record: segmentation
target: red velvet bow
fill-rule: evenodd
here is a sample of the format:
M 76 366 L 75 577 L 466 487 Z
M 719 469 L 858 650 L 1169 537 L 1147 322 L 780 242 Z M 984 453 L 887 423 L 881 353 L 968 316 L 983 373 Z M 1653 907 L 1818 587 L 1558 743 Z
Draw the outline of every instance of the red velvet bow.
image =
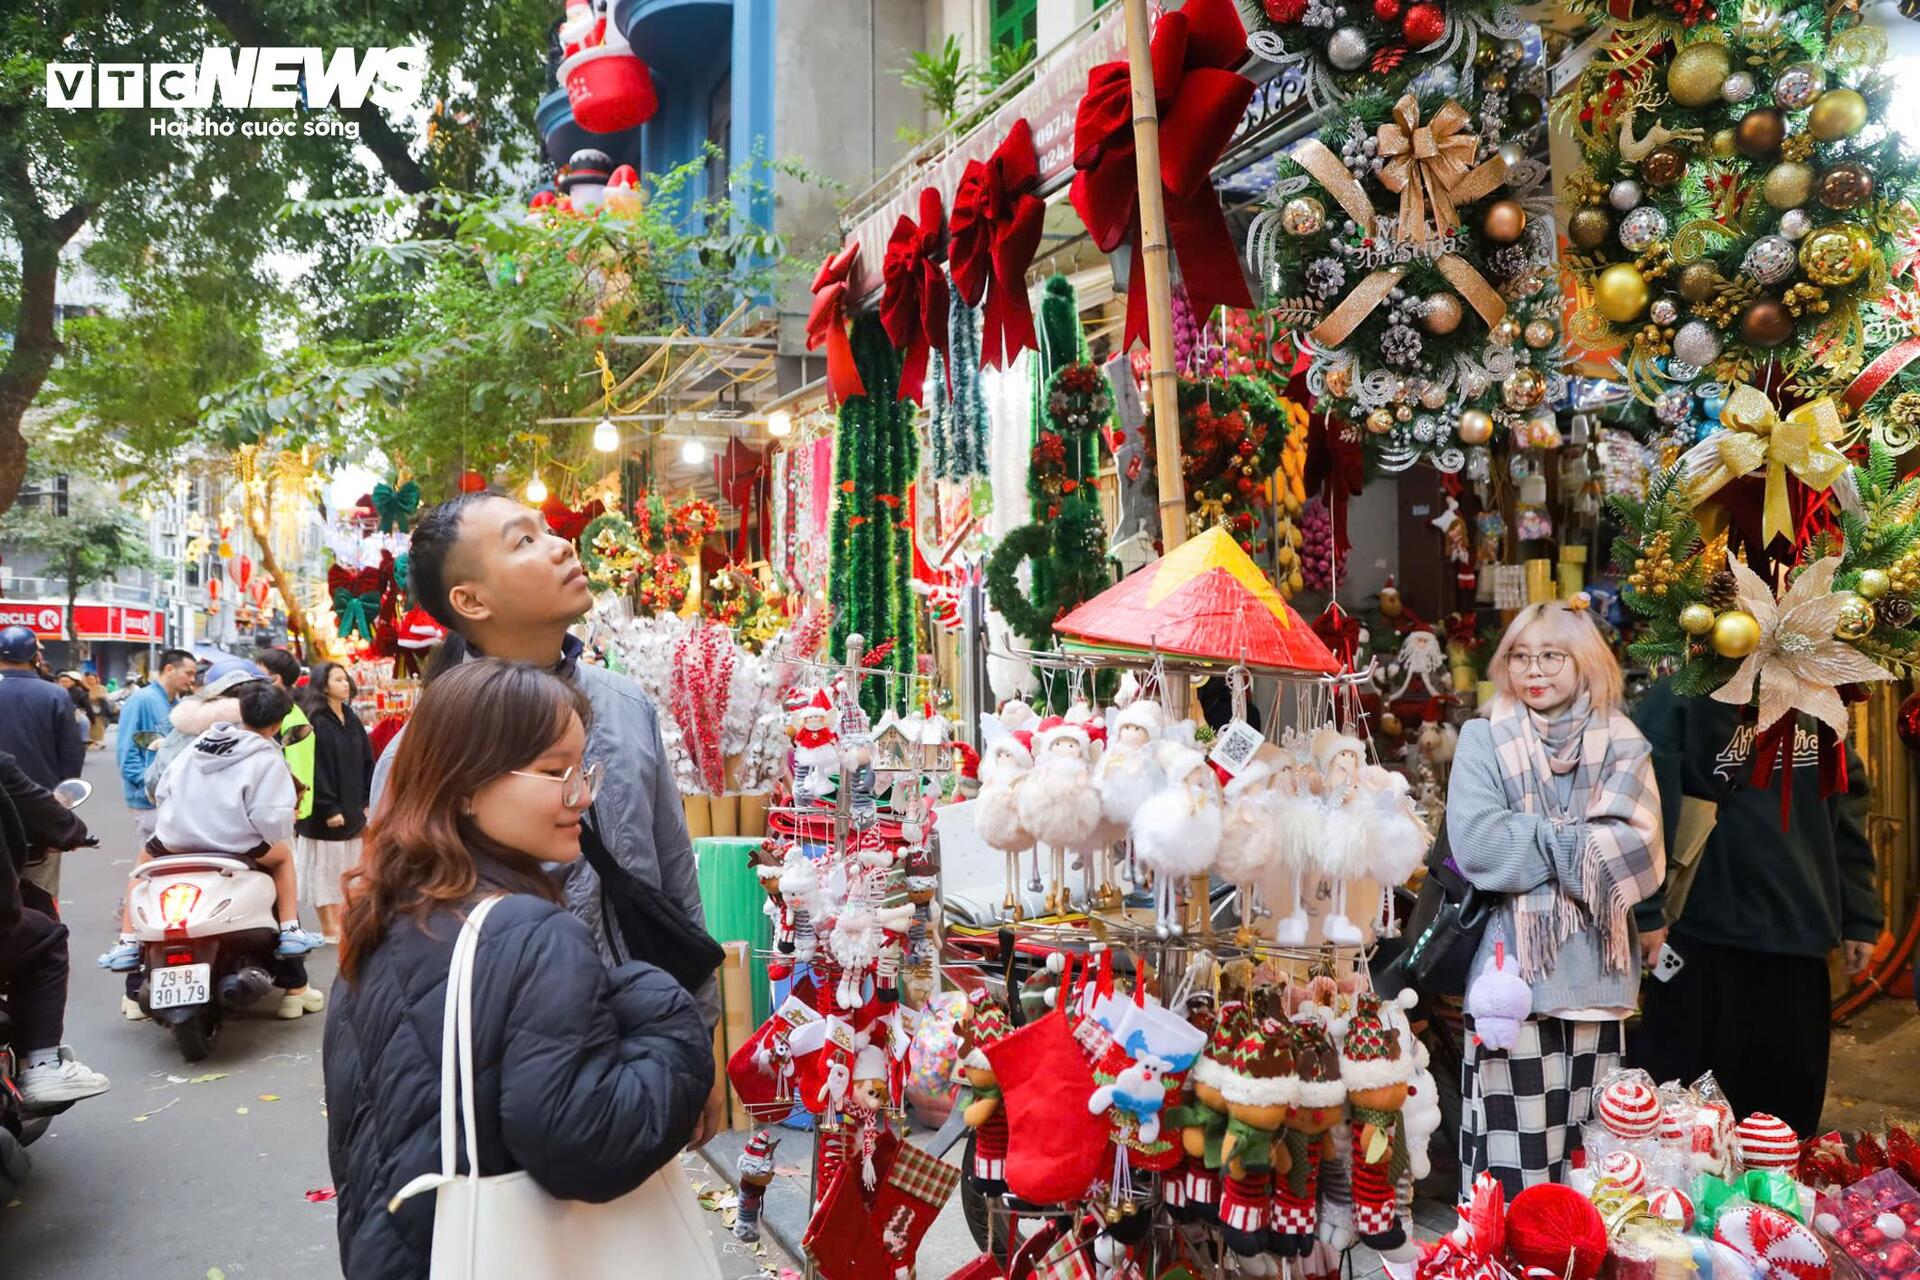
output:
M 1366 476 L 1365 452 L 1359 441 L 1350 438 L 1344 423 L 1328 415 L 1316 413 L 1310 416 L 1309 453 L 1307 471 L 1307 487 L 1310 492 L 1321 491 L 1325 493 L 1331 519 L 1336 557 L 1344 557 L 1351 549 L 1348 527 L 1348 507 L 1350 499 L 1362 490 Z M 1299 395 L 1303 403 L 1310 402 L 1302 378 L 1297 389 L 1290 387 L 1290 393 Z
M 575 510 L 553 495 L 541 504 L 540 510 L 550 530 L 557 535 L 570 541 L 577 541 L 588 524 L 606 512 L 603 500 L 596 499 Z
M 761 548 L 769 545 L 769 515 L 767 502 L 756 501 L 766 477 L 765 456 L 736 438 L 732 438 L 724 452 L 712 461 L 715 482 L 722 496 L 740 516 L 732 558 L 743 563 L 749 560 L 749 533 L 757 524 Z
M 1330 602 L 1326 608 L 1311 624 L 1313 631 L 1340 661 L 1344 670 L 1352 671 L 1359 642 L 1361 627 L 1359 620 L 1348 613 L 1335 602 Z
M 371 566 L 354 571 L 335 563 L 327 569 L 327 583 L 329 592 L 344 590 L 356 595 L 373 595 L 383 590 L 383 578 L 379 568 Z
M 814 302 L 808 318 L 806 348 L 813 351 L 824 344 L 826 348 L 829 399 L 836 403 L 867 394 L 853 356 L 845 325 L 851 274 L 859 253 L 858 242 L 851 242 L 823 262 L 811 286 Z
M 884 289 L 878 314 L 892 344 L 906 354 L 896 398 L 921 402 L 930 348 L 947 351 L 949 286 L 940 264 L 944 253 L 945 214 L 940 191 L 929 186 L 920 193 L 920 221 L 901 215 L 890 238 L 883 268 Z
M 1189 0 L 1183 9 L 1163 14 L 1156 26 L 1151 51 L 1160 126 L 1161 174 L 1169 240 L 1196 313 L 1204 317 L 1217 305 L 1253 306 L 1210 173 L 1238 125 L 1255 89 L 1251 81 L 1234 70 L 1247 56 L 1246 32 L 1232 0 Z M 1129 66 L 1123 59 L 1094 67 L 1075 120 L 1072 203 L 1101 251 L 1113 254 L 1123 243 L 1131 247 L 1125 346 L 1147 337 L 1144 277 L 1141 271 L 1137 174 Z
M 1038 165 L 1030 124 L 1021 117 L 988 161 L 970 160 L 956 189 L 950 223 L 950 259 L 954 286 L 969 307 L 985 302 L 981 352 L 982 367 L 1007 365 L 1022 348 L 1037 348 L 1037 337 L 1024 280 L 1042 238 L 1045 204 L 1031 192 L 1038 183 Z

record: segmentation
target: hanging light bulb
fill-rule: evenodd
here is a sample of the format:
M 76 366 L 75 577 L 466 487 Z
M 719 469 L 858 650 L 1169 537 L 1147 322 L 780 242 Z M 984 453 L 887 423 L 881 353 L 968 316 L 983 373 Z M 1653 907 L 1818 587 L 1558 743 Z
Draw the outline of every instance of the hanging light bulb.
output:
M 530 503 L 539 504 L 545 502 L 548 496 L 548 490 L 541 477 L 536 473 L 530 480 L 525 491 L 525 496 Z
M 598 453 L 613 453 L 620 448 L 621 441 L 619 431 L 610 417 L 603 417 L 595 427 L 592 438 L 592 446 Z
M 702 441 L 697 438 L 689 438 L 683 443 L 680 454 L 681 462 L 690 465 L 698 465 L 706 459 L 707 453 L 706 448 Z
M 788 436 L 792 429 L 792 416 L 786 409 L 778 409 L 769 414 L 767 420 L 768 433 L 773 437 L 780 438 Z

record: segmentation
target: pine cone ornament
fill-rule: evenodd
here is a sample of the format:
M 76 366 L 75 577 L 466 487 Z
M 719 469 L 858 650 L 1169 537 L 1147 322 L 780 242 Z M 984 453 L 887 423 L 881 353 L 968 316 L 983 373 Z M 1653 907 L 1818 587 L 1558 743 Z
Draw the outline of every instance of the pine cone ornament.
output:
M 1731 570 L 1724 569 L 1715 573 L 1708 582 L 1705 595 L 1706 603 L 1717 611 L 1722 611 L 1733 608 L 1738 604 L 1738 582 Z
M 1896 629 L 1907 627 L 1913 620 L 1915 615 L 1915 607 L 1911 599 L 1905 596 L 1888 596 L 1879 601 L 1876 606 L 1880 622 L 1884 626 Z

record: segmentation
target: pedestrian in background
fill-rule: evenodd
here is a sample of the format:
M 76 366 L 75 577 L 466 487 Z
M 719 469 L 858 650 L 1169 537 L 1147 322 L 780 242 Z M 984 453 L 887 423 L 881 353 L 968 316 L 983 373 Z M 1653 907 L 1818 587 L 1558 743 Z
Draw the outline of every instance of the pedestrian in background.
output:
M 299 799 L 295 814 L 296 821 L 308 817 L 312 811 L 315 750 L 315 732 L 302 704 L 307 692 L 301 685 L 304 672 L 299 660 L 284 648 L 270 647 L 258 649 L 254 656 L 256 662 L 281 689 L 288 694 L 293 704 L 280 732 L 282 751 L 294 779 Z M 304 898 L 306 890 L 303 883 L 301 890 Z
M 303 894 L 312 901 L 320 917 L 321 932 L 330 942 L 339 940 L 343 876 L 361 860 L 361 835 L 365 827 L 375 759 L 365 729 L 350 703 L 358 691 L 344 665 L 324 661 L 316 665 L 303 695 L 306 714 L 314 728 L 313 801 L 310 813 L 296 824 L 295 863 Z
M 196 665 L 192 654 L 179 648 L 161 652 L 152 680 L 129 696 L 122 706 L 116 738 L 116 754 L 126 805 L 132 811 L 142 844 L 153 836 L 158 811 L 148 793 L 146 783 L 157 745 L 171 730 L 170 716 L 173 707 L 193 686 Z

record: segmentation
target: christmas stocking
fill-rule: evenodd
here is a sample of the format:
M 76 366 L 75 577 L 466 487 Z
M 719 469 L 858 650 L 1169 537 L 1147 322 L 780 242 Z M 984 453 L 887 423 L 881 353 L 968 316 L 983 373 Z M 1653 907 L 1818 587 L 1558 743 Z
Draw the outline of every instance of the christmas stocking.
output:
M 811 1255 L 823 1280 L 868 1280 L 872 1277 L 893 1277 L 872 1211 L 873 1201 L 862 1190 L 859 1160 L 841 1159 L 802 1239 L 803 1248 Z M 890 1164 L 900 1141 L 888 1131 L 882 1133 L 876 1159 Z
M 1219 1212 L 1223 1241 L 1232 1252 L 1241 1257 L 1251 1257 L 1265 1252 L 1272 1196 L 1271 1174 L 1265 1170 L 1249 1170 L 1239 1178 L 1228 1173 L 1223 1176 Z
M 885 1260 L 884 1268 L 872 1274 L 879 1280 L 911 1280 L 920 1242 L 952 1193 L 962 1172 L 959 1168 L 926 1153 L 908 1143 L 900 1143 L 890 1166 L 882 1176 L 869 1219 L 876 1229 Z

